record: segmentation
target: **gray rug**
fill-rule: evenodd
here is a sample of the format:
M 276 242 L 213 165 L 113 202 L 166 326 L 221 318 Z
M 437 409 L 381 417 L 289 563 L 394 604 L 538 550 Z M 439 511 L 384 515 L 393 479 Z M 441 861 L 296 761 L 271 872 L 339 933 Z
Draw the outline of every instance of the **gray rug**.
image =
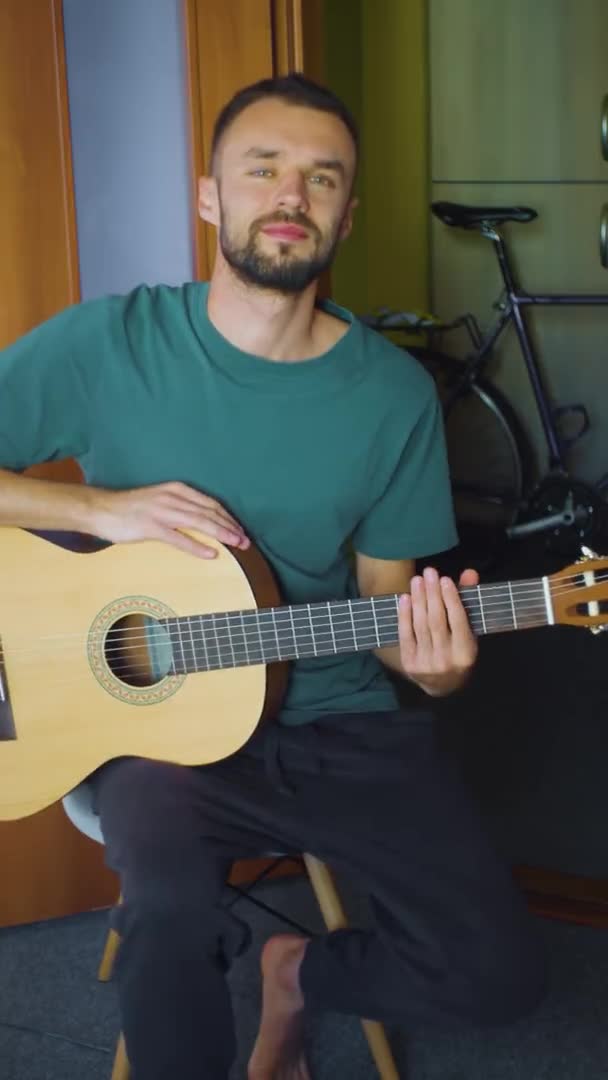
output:
M 98 983 L 96 973 L 107 931 L 107 913 L 98 912 L 71 918 L 0 931 L 0 1078 L 9 1080 L 108 1080 L 119 1026 L 115 985 Z M 608 1073 L 608 932 L 541 920 L 538 927 L 548 944 L 552 975 L 551 992 L 535 1016 L 509 1027 L 457 1035 L 419 1031 L 408 1036 L 404 1030 L 389 1031 L 403 1080 L 605 1080 Z M 312 1018 L 309 1035 L 315 1080 L 375 1080 L 376 1074 L 357 1018 L 328 1015 Z M 283 928 L 273 917 L 242 901 L 238 909 L 253 927 L 254 947 L 236 963 L 230 974 L 240 1052 L 230 1080 L 245 1080 L 245 1064 L 257 1030 L 260 1000 L 259 951 L 264 939 Z M 313 929 L 321 929 L 318 911 L 305 878 L 262 884 L 255 895 Z M 342 881 L 340 885 L 353 921 L 365 921 L 365 906 Z

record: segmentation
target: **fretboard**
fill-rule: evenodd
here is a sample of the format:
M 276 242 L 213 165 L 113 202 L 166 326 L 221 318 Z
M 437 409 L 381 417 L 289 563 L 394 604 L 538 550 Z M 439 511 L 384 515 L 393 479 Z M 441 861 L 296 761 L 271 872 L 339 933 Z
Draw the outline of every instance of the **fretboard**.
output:
M 173 660 L 172 670 L 177 674 L 361 651 L 392 645 L 398 642 L 398 594 L 349 600 L 322 602 L 169 618 L 161 620 L 170 637 Z M 471 587 L 461 587 L 459 592 L 473 630 L 477 635 L 542 626 L 552 622 L 551 602 L 545 578 L 539 578 Z

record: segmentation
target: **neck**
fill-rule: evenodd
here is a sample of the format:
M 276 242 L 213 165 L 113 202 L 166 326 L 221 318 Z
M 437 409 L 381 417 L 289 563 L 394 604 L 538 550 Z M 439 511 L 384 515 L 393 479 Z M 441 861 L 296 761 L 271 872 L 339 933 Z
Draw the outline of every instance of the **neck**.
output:
M 359 651 L 391 646 L 398 643 L 398 594 L 365 598 L 176 617 L 161 620 L 169 634 L 174 674 Z M 471 587 L 460 587 L 459 591 L 473 630 L 478 635 L 545 626 L 554 622 L 548 579 L 539 578 Z
M 243 351 L 277 362 L 291 362 L 304 359 L 314 354 L 314 326 L 317 283 L 313 283 L 301 293 L 291 296 L 265 289 L 247 285 L 239 279 L 218 249 L 215 266 L 208 293 L 208 316 L 218 331 L 232 344 Z

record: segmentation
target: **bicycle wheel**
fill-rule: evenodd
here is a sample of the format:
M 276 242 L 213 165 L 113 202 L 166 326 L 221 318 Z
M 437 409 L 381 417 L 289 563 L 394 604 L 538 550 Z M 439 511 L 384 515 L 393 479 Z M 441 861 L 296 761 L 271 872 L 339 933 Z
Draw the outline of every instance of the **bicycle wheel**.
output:
M 419 359 L 435 380 L 444 411 L 444 421 L 456 519 L 461 533 L 473 530 L 502 532 L 515 521 L 521 506 L 526 476 L 526 441 L 516 415 L 500 391 L 482 380 L 467 384 L 462 377 L 466 366 L 462 361 L 427 348 L 412 347 L 406 350 Z

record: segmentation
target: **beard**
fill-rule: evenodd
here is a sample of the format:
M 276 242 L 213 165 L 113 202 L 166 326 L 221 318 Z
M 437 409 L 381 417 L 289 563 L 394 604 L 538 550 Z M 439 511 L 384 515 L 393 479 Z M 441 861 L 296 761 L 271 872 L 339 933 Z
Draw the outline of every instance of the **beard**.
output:
M 318 228 L 301 213 L 280 212 L 257 219 L 250 225 L 247 242 L 239 245 L 231 236 L 226 214 L 223 206 L 219 238 L 220 247 L 226 261 L 244 284 L 271 291 L 292 295 L 302 292 L 332 264 L 338 246 L 341 222 L 337 224 L 334 233 L 325 237 Z M 277 254 L 267 254 L 259 248 L 259 235 L 262 228 L 269 224 L 286 222 L 306 228 L 314 240 L 314 249 L 311 255 L 302 258 L 293 253 L 295 244 L 287 241 L 277 243 Z

